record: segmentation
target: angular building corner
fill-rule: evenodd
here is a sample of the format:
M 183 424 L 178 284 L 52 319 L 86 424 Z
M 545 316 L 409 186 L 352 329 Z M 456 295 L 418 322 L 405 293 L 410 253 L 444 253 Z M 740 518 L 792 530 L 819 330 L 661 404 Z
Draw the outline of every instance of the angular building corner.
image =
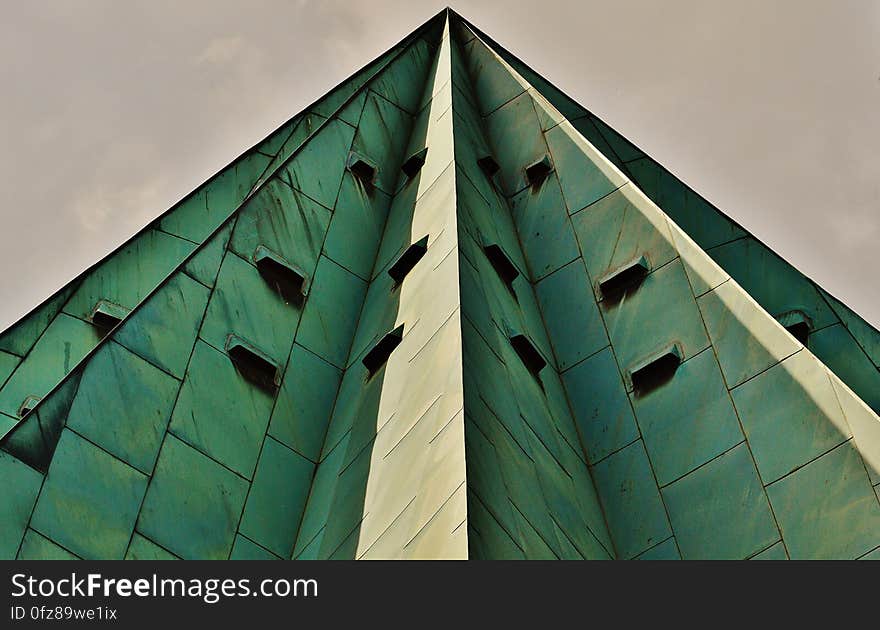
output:
M 277 130 L 0 335 L 0 558 L 167 559 L 489 559 L 868 558 L 880 553 L 880 333 L 621 136 L 457 14 L 447 9 Z

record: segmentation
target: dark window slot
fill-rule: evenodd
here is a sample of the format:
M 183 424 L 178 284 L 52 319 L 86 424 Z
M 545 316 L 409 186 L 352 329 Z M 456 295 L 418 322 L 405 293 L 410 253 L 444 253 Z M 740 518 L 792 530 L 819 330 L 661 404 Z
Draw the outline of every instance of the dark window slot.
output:
M 103 329 L 108 330 L 112 329 L 123 320 L 131 310 L 121 305 L 105 300 L 101 300 L 96 303 L 89 316 L 89 320 L 96 326 Z
M 496 161 L 491 155 L 487 155 L 478 159 L 477 164 L 490 180 L 500 169 L 500 167 Z
M 517 269 L 503 251 L 497 244 L 492 244 L 484 246 L 484 252 L 492 265 L 510 291 L 513 292 L 512 282 L 518 277 L 519 273 Z
M 634 392 L 638 395 L 644 394 L 663 385 L 672 379 L 682 359 L 680 350 L 677 345 L 669 348 L 633 368 L 630 375 Z
M 599 283 L 599 288 L 604 297 L 613 299 L 619 296 L 625 292 L 638 286 L 648 274 L 649 270 L 649 265 L 645 256 L 641 256 L 640 258 L 605 276 Z
M 427 250 L 428 236 L 425 236 L 417 242 L 410 245 L 398 258 L 391 266 L 387 272 L 397 285 L 401 284 L 406 276 L 415 266 L 425 254 Z
M 536 162 L 528 166 L 525 170 L 526 177 L 529 184 L 534 188 L 538 188 L 554 169 L 551 161 L 549 155 L 546 155 Z
M 428 148 L 426 147 L 409 157 L 402 165 L 401 169 L 409 179 L 413 178 L 421 169 L 425 163 Z
M 812 331 L 812 323 L 809 317 L 803 312 L 799 310 L 784 312 L 776 317 L 777 321 L 784 327 L 803 345 L 807 345 L 808 338 Z
M 404 326 L 401 325 L 389 332 L 369 350 L 362 360 L 363 365 L 367 368 L 369 377 L 373 376 L 387 361 L 392 353 L 402 341 Z
M 308 290 L 308 283 L 305 274 L 290 263 L 264 246 L 260 245 L 256 249 L 253 258 L 259 272 L 264 279 L 275 288 L 286 302 L 301 303 Z
M 785 327 L 801 344 L 805 345 L 807 344 L 810 331 L 810 327 L 806 322 L 802 322 Z
M 378 169 L 374 163 L 368 159 L 354 152 L 351 152 L 347 164 L 349 171 L 358 179 L 368 186 L 372 186 Z
M 243 339 L 234 334 L 230 334 L 227 339 L 226 348 L 228 354 L 242 376 L 259 387 L 273 392 L 280 383 L 280 370 L 278 364 L 267 355 Z
M 29 395 L 24 400 L 20 406 L 18 410 L 18 417 L 22 418 L 26 415 L 37 406 L 41 399 L 41 398 L 37 396 Z
M 513 347 L 528 370 L 537 378 L 539 373 L 545 366 L 547 362 L 526 336 L 521 334 L 517 334 L 510 337 L 510 342 Z

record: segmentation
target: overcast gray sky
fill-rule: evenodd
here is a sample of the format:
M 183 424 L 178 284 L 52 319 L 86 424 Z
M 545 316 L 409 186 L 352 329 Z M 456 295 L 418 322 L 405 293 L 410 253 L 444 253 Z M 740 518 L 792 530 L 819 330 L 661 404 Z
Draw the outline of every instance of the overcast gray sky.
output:
M 0 27 L 0 186 L 3 191 L 0 238 L 0 330 L 6 327 L 93 262 L 98 260 L 249 146 L 440 10 L 447 2 L 388 0 L 330 0 L 172 1 L 66 0 L 19 2 L 3 0 Z M 452 7 L 617 129 L 876 326 L 880 326 L 880 286 L 877 261 L 880 237 L 880 0 L 740 0 L 736 2 L 696 0 L 459 1 Z

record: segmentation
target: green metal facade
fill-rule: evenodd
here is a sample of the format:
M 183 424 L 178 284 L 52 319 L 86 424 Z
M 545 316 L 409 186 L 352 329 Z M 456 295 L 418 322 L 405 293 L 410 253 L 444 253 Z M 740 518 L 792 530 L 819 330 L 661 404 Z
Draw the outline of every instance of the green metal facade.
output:
M 475 558 L 697 559 L 871 558 L 880 553 L 880 333 L 622 137 L 462 18 L 447 9 L 269 136 L 0 336 L 0 558 L 173 559 Z

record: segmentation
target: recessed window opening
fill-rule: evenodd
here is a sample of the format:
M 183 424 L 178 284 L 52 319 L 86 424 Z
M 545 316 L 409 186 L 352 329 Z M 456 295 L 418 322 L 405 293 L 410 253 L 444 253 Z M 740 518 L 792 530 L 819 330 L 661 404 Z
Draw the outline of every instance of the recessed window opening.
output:
M 253 258 L 258 270 L 265 280 L 276 289 L 286 302 L 301 304 L 308 290 L 308 280 L 304 273 L 282 257 L 263 245 L 259 245 L 255 250 Z
M 538 189 L 553 170 L 553 166 L 551 161 L 549 155 L 545 155 L 541 159 L 526 167 L 525 172 L 526 178 L 530 186 Z
M 407 177 L 411 179 L 415 177 L 421 169 L 425 163 L 428 149 L 429 148 L 425 147 L 408 158 L 402 165 L 401 169 Z
M 798 310 L 792 310 L 781 314 L 776 317 L 777 321 L 784 327 L 803 345 L 807 345 L 808 339 L 813 329 L 812 322 L 810 318 L 802 311 Z
M 415 266 L 427 252 L 428 237 L 427 235 L 407 248 L 389 268 L 387 272 L 394 282 L 395 287 L 401 284 L 406 276 Z
M 539 378 L 539 372 L 545 367 L 546 362 L 542 355 L 525 335 L 521 334 L 515 334 L 510 337 L 510 342 L 525 366 L 535 378 Z
M 477 164 L 490 180 L 501 169 L 494 157 L 490 155 L 481 157 L 477 160 Z
M 638 364 L 631 370 L 630 377 L 634 392 L 638 395 L 643 395 L 665 384 L 672 379 L 682 360 L 682 354 L 678 345 L 674 345 Z
M 242 338 L 234 334 L 227 336 L 226 351 L 241 375 L 245 378 L 261 388 L 272 391 L 279 385 L 281 376 L 279 365 L 269 356 Z
M 111 329 L 121 322 L 130 311 L 127 307 L 103 299 L 98 301 L 92 310 L 88 318 L 97 327 L 107 330 Z
M 635 288 L 647 277 L 649 270 L 649 264 L 646 256 L 642 255 L 637 259 L 626 264 L 603 277 L 599 283 L 599 288 L 604 297 L 613 299 L 619 297 L 624 293 Z
M 387 362 L 391 354 L 400 344 L 402 340 L 404 329 L 404 325 L 402 324 L 385 335 L 366 353 L 362 360 L 363 365 L 368 369 L 368 379 L 378 372 Z
M 18 417 L 22 418 L 28 413 L 35 408 L 40 401 L 41 397 L 30 395 L 24 399 L 18 410 Z
M 492 265 L 510 292 L 514 294 L 513 283 L 520 273 L 498 244 L 489 244 L 484 247 L 484 252 Z
M 352 174 L 363 183 L 368 186 L 372 186 L 374 182 L 378 169 L 376 165 L 371 160 L 354 152 L 351 152 L 347 162 L 347 167 Z
M 810 331 L 809 325 L 805 322 L 801 322 L 785 327 L 801 344 L 805 345 L 807 344 Z

